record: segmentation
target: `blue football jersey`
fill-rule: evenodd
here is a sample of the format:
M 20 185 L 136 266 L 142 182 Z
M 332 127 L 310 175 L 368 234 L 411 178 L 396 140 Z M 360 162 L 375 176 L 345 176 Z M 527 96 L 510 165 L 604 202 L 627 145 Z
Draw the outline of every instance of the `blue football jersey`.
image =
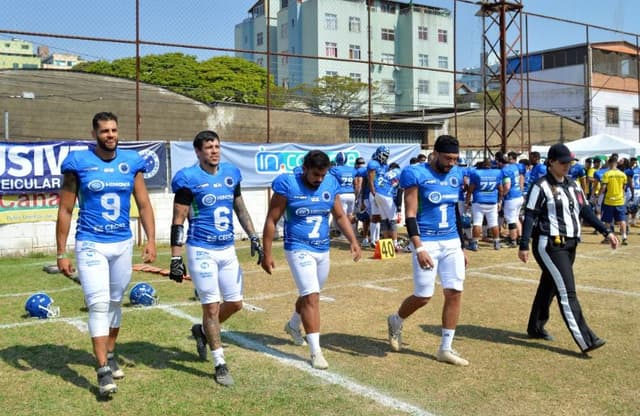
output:
M 470 178 L 470 184 L 474 184 L 473 197 L 473 202 L 483 204 L 496 204 L 498 201 L 498 185 L 501 185 L 503 180 L 503 172 L 499 169 L 489 168 L 491 169 L 477 169 L 472 172 Z
M 347 193 L 354 193 L 354 189 L 353 184 L 356 173 L 356 168 L 349 166 L 333 166 L 330 170 L 330 174 L 332 174 L 337 180 L 340 186 L 338 193 L 342 194 Z
M 189 217 L 189 225 L 187 235 L 187 243 L 194 246 L 211 249 L 221 249 L 231 246 L 234 242 L 233 209 L 235 188 L 241 183 L 242 177 L 239 169 L 230 163 L 223 162 L 218 165 L 217 173 L 212 174 L 202 169 L 199 164 L 179 170 L 172 180 L 172 189 L 174 193 L 183 188 L 190 190 L 193 196 Z
M 329 215 L 334 205 L 335 198 L 338 191 L 339 185 L 334 176 L 327 174 L 318 189 L 311 189 L 304 185 L 301 173 L 297 175 L 284 173 L 276 177 L 272 183 L 273 192 L 287 198 L 287 204 L 284 216 L 284 250 L 302 249 L 317 252 L 324 252 L 329 250 L 330 239 L 329 234 Z
M 367 163 L 367 173 L 373 170 L 375 173 L 373 185 L 377 193 L 378 189 L 384 187 L 385 181 L 384 176 L 388 169 L 388 165 L 379 163 L 377 160 L 371 160 Z
M 135 177 L 137 173 L 146 171 L 144 160 L 136 151 L 117 149 L 115 158 L 106 162 L 95 154 L 93 150 L 74 151 L 69 154 L 62 163 L 61 169 L 62 173 L 74 173 L 78 180 L 78 192 L 79 214 L 76 230 L 76 241 L 91 241 L 101 243 L 111 243 L 124 241 L 133 237 L 130 227 L 130 209 Z
M 506 165 L 502 169 L 503 176 L 505 180 L 508 178 L 510 183 L 510 188 L 509 192 L 505 195 L 504 200 L 510 200 L 524 196 L 520 184 L 520 170 L 516 164 L 511 163 Z
M 418 224 L 421 240 L 426 241 L 443 240 L 459 238 L 456 222 L 456 211 L 459 198 L 459 189 L 463 183 L 463 174 L 459 167 L 455 166 L 447 173 L 440 173 L 433 170 L 429 164 L 423 164 L 410 169 L 403 169 L 400 179 L 400 186 L 404 189 L 418 186 L 418 206 L 416 218 Z

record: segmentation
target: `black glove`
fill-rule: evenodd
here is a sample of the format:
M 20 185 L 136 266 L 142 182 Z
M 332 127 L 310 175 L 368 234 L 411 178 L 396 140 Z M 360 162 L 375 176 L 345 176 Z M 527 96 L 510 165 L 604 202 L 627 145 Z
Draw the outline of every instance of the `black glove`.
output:
M 182 256 L 171 256 L 170 271 L 169 278 L 179 283 L 183 282 L 183 279 L 186 274 L 186 268 L 183 261 Z
M 250 236 L 251 246 L 251 257 L 255 257 L 256 253 L 258 254 L 258 259 L 257 264 L 261 264 L 264 256 L 264 252 L 259 239 L 257 236 L 252 236 L 251 238 Z

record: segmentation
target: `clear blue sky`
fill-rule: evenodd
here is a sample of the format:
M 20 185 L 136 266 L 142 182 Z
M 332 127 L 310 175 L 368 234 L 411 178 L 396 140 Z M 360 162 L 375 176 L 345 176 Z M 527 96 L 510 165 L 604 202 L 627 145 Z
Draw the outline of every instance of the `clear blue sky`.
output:
M 135 39 L 135 0 L 114 0 L 110 2 L 91 0 L 70 0 L 56 1 L 34 0 L 2 0 L 2 12 L 0 16 L 0 29 L 32 32 L 121 39 Z M 183 44 L 190 44 L 228 48 L 234 48 L 234 26 L 247 16 L 247 11 L 256 0 L 139 0 L 141 19 L 140 37 L 145 40 Z M 524 11 L 606 27 L 627 32 L 640 33 L 640 0 L 523 0 Z M 457 69 L 478 65 L 482 42 L 482 22 L 474 14 L 479 8 L 474 4 L 458 3 Z M 135 56 L 135 47 L 131 45 L 112 44 L 20 35 L 20 38 L 32 41 L 37 45 L 48 45 L 51 51 L 77 54 L 88 60 L 105 59 L 109 60 L 121 57 Z M 529 17 L 529 51 L 544 49 L 585 42 L 585 31 L 583 27 Z M 635 44 L 636 38 L 592 29 L 589 34 L 591 41 L 604 40 L 626 40 Z M 415 4 L 425 4 L 453 9 L 453 0 L 415 0 Z M 183 49 L 183 52 L 197 55 L 201 60 L 221 53 Z M 170 52 L 176 49 L 142 47 L 141 54 Z M 0 39 L 10 38 L 11 34 L 0 34 Z

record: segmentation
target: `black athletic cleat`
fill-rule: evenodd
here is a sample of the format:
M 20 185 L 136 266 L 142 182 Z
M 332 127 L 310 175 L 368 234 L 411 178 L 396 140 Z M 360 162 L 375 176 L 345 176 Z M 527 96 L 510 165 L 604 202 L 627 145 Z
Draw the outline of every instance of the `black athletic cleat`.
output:
M 227 364 L 221 364 L 215 367 L 214 380 L 219 384 L 225 386 L 230 386 L 234 384 L 234 381 L 226 365 Z
M 110 367 L 107 365 L 103 367 L 97 369 L 97 379 L 99 387 L 99 392 L 101 396 L 109 396 L 113 393 L 117 392 L 117 387 L 113 379 L 112 371 Z
M 208 353 L 208 347 L 207 340 L 205 335 L 201 324 L 194 324 L 191 328 L 191 332 L 196 341 L 197 352 L 201 360 L 207 361 Z

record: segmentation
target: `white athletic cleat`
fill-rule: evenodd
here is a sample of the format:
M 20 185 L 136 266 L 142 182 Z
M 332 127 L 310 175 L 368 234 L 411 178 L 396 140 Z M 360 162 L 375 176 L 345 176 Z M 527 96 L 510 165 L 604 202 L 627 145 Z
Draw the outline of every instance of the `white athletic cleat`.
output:
M 394 324 L 394 315 L 389 315 L 387 320 L 388 322 L 388 333 L 389 343 L 392 351 L 398 352 L 401 350 L 402 340 L 402 324 L 398 325 Z
M 449 350 L 445 350 L 439 349 L 437 353 L 436 357 L 438 361 L 448 363 L 453 365 L 462 366 L 468 366 L 469 362 L 465 359 L 460 356 L 454 349 Z
M 288 321 L 287 320 L 284 327 L 284 331 L 292 337 L 294 344 L 299 346 L 303 346 L 307 345 L 305 338 L 302 334 L 300 330 L 301 329 L 296 329 L 291 327 Z
M 317 354 L 313 355 L 311 355 L 311 364 L 313 368 L 323 370 L 328 368 L 329 367 L 328 363 L 324 357 L 323 356 L 322 352 L 318 352 Z

